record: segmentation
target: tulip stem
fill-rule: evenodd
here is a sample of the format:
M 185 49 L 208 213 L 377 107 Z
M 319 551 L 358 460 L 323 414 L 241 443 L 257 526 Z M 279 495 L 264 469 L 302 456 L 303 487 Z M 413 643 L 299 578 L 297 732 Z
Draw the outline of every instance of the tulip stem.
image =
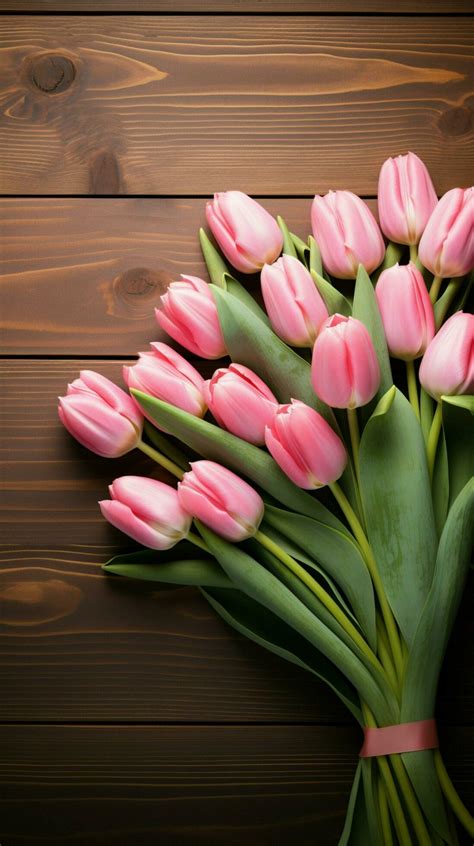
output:
M 442 404 L 439 402 L 432 422 L 428 438 L 427 447 L 427 457 L 429 474 L 431 480 L 433 477 L 434 469 L 438 444 L 442 423 Z
M 410 261 L 418 266 L 418 255 L 417 246 L 414 244 L 410 244 L 409 247 Z
M 208 547 L 202 539 L 192 531 L 189 531 L 186 539 L 188 540 L 196 546 L 205 551 L 209 553 L 210 551 Z
M 360 488 L 360 467 L 359 456 L 360 438 L 359 423 L 358 425 L 357 410 L 354 408 L 348 408 L 347 413 L 349 428 L 352 451 L 353 458 L 357 481 Z
M 444 796 L 456 817 L 471 837 L 474 837 L 474 819 L 469 812 L 463 803 L 454 787 L 444 764 L 443 759 L 439 750 L 435 750 L 434 755 L 434 761 L 436 770 Z
M 429 294 L 431 302 L 434 305 L 438 298 L 443 278 L 440 276 L 435 275 L 433 279 Z
M 393 840 L 390 819 L 387 797 L 386 787 L 380 776 L 377 778 L 377 786 L 378 804 L 380 816 L 380 820 L 383 838 L 384 846 L 393 846 Z
M 179 466 L 159 452 L 149 445 L 142 441 L 138 442 L 137 447 L 145 454 L 166 470 L 179 479 L 182 479 L 184 472 Z
M 322 603 L 328 610 L 379 673 L 385 675 L 384 669 L 379 660 L 360 633 L 347 617 L 339 606 L 316 580 L 291 556 L 269 537 L 261 531 L 257 531 L 254 537 L 260 544 L 270 552 L 303 582 L 306 586 Z
M 367 567 L 370 573 L 385 624 L 399 682 L 403 680 L 404 664 L 401 644 L 395 620 L 388 602 L 374 556 L 368 540 L 356 515 L 345 495 L 336 481 L 329 486 L 332 492 L 346 517 L 350 527 L 358 543 Z
M 463 280 L 461 276 L 460 278 L 454 278 L 450 280 L 442 297 L 436 304 L 435 314 L 436 322 L 436 330 L 438 330 L 443 322 L 446 315 L 455 298 L 460 290 L 462 285 Z
M 407 383 L 409 400 L 412 406 L 418 421 L 420 421 L 420 411 L 416 375 L 413 359 L 406 362 Z

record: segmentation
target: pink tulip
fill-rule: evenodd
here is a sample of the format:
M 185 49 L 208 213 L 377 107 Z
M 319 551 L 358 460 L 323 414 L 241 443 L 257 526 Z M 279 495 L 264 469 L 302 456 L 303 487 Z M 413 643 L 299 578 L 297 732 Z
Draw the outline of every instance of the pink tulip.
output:
M 115 480 L 109 488 L 112 499 L 98 502 L 102 513 L 111 524 L 141 544 L 152 549 L 168 549 L 172 547 L 187 535 L 193 518 L 181 507 L 176 489 L 159 481 L 144 477 L 134 476 L 125 476 Z
M 311 408 L 298 400 L 292 400 L 291 404 L 281 405 L 265 433 L 267 447 L 273 457 L 287 476 L 298 486 L 305 489 L 315 489 L 336 481 L 343 473 L 347 460 L 346 450 L 341 440 L 321 415 Z
M 311 212 L 313 233 L 321 252 L 323 264 L 328 272 L 336 278 L 356 278 L 359 264 L 363 265 L 369 274 L 380 265 L 384 257 L 385 247 L 377 222 L 366 204 L 356 195 L 348 191 L 330 191 L 326 196 L 314 196 Z
M 214 194 L 214 199 L 206 204 L 206 216 L 208 224 L 223 253 L 235 268 L 244 273 L 253 273 L 261 269 L 264 264 L 273 262 L 281 252 L 283 244 L 283 237 L 277 222 L 259 203 L 240 191 L 229 191 Z
M 275 332 L 288 344 L 298 347 L 312 347 L 322 324 L 328 317 L 328 310 L 309 272 L 297 258 L 288 255 L 284 255 L 273 264 L 265 264 L 261 273 L 261 287 L 266 309 Z
M 469 313 L 457 312 L 449 318 L 436 335 L 429 345 L 420 365 L 419 374 L 420 381 L 424 389 L 438 401 L 442 395 L 450 396 L 474 393 L 474 315 Z
M 204 395 L 211 411 L 220 426 L 228 430 L 244 440 L 254 444 L 261 445 L 265 443 L 265 427 L 271 420 L 277 407 L 277 400 L 266 384 L 251 369 L 239 364 L 232 364 L 227 368 L 218 369 L 204 387 Z
M 155 310 L 157 320 L 161 327 L 177 342 L 196 355 L 208 359 L 215 359 L 226 355 L 226 349 L 220 325 L 216 306 L 209 286 L 204 280 L 193 276 L 181 275 L 181 281 L 176 281 L 170 284 L 166 293 L 161 296 L 161 308 Z
M 437 203 L 437 196 L 427 168 L 421 159 L 410 151 L 407 155 L 401 155 L 395 158 L 390 158 L 385 161 L 380 171 L 378 187 L 378 207 L 381 229 L 388 238 L 398 244 L 414 245 L 418 243 L 433 210 Z
M 68 385 L 67 396 L 59 398 L 58 412 L 61 421 L 69 432 L 84 446 L 103 457 L 118 457 L 135 448 L 140 441 L 143 423 L 143 417 L 131 397 L 104 376 L 89 370 L 82 370 L 79 379 Z
M 380 370 L 374 347 L 369 333 L 362 322 L 354 318 L 335 314 L 326 321 L 315 343 L 312 360 L 312 384 L 317 396 L 328 405 L 337 408 L 354 408 L 364 405 L 370 401 L 377 391 L 380 383 Z
M 226 468 L 212 461 L 200 460 L 191 464 L 192 470 L 184 474 L 182 481 L 178 485 L 178 494 L 181 505 L 184 509 L 227 540 L 237 542 L 253 536 L 257 531 L 264 513 L 264 504 L 258 493 L 238 476 Z
M 129 388 L 134 388 L 159 399 L 198 417 L 202 417 L 206 411 L 206 405 L 203 394 L 204 380 L 195 368 L 183 357 L 166 344 L 157 342 L 149 344 L 152 348 L 151 352 L 140 352 L 138 361 L 134 366 L 122 368 L 124 380 Z
M 436 206 L 427 224 L 419 245 L 419 256 L 422 264 L 436 276 L 444 278 L 449 277 L 458 277 L 466 274 L 474 267 L 474 188 L 465 189 L 457 188 L 448 191 L 440 200 Z
M 396 358 L 409 361 L 422 356 L 435 333 L 435 323 L 433 307 L 422 274 L 412 262 L 401 267 L 398 263 L 382 272 L 376 285 L 376 296 L 384 327 L 385 334 L 390 354 Z

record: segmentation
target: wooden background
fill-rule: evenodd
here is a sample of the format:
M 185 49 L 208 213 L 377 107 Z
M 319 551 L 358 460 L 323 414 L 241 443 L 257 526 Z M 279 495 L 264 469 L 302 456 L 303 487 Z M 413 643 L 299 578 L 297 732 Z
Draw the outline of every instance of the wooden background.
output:
M 0 844 L 102 846 L 277 846 L 297 841 L 304 846 L 337 844 L 361 737 L 337 699 L 321 684 L 234 634 L 218 619 L 195 590 L 165 589 L 103 577 L 99 565 L 128 542 L 101 519 L 96 505 L 111 479 L 131 469 L 145 474 L 154 470 L 141 454 L 110 462 L 87 453 L 59 427 L 55 399 L 82 366 L 119 379 L 121 363 L 158 336 L 152 308 L 169 282 L 181 272 L 203 273 L 196 237 L 206 196 L 236 186 L 260 198 L 269 211 L 281 213 L 301 236 L 308 233 L 311 195 L 340 186 L 373 199 L 379 166 L 387 156 L 413 149 L 427 161 L 439 193 L 472 180 L 474 107 L 472 77 L 474 28 L 464 0 L 209 0 L 0 0 L 1 60 L 0 105 L 1 306 L 2 486 L 4 493 L 0 586 L 0 783 Z M 466 598 L 447 657 L 438 711 L 443 747 L 457 788 L 467 802 L 473 801 L 474 699 L 472 676 L 473 621 Z

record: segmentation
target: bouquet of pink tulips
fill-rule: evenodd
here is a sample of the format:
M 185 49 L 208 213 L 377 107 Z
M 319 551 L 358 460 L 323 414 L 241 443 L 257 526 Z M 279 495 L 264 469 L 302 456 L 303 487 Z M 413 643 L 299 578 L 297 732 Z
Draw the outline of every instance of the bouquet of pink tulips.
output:
M 182 347 L 201 359 L 226 359 L 207 382 L 184 356 L 163 342 L 156 342 L 123 372 L 129 394 L 99 374 L 84 370 L 60 400 L 59 415 L 66 428 L 85 446 L 102 456 L 116 457 L 137 447 L 169 473 L 169 483 L 136 476 L 116 478 L 100 507 L 105 518 L 147 549 L 112 559 L 105 572 L 140 579 L 197 586 L 218 614 L 241 633 L 327 682 L 360 724 L 365 734 L 339 846 L 457 844 L 457 823 L 473 834 L 473 820 L 452 785 L 438 747 L 434 715 L 437 680 L 469 565 L 473 523 L 474 315 L 468 312 L 468 301 L 474 257 L 474 190 L 452 189 L 438 202 L 428 171 L 418 157 L 411 153 L 385 162 L 380 173 L 378 202 L 381 231 L 366 203 L 348 191 L 314 197 L 311 213 L 313 235 L 304 242 L 251 198 L 237 191 L 216 194 L 205 211 L 214 242 L 201 230 L 201 244 L 211 283 L 189 275 L 171 283 L 155 313 L 160 327 Z M 242 282 L 242 274 L 259 274 L 264 310 Z

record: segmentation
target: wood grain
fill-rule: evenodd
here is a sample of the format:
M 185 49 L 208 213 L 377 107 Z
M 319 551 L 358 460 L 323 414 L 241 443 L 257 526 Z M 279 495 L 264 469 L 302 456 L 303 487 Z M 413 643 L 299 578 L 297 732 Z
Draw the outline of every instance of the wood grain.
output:
M 81 544 L 56 547 L 52 536 L 49 547 L 9 547 L 0 552 L 0 669 L 2 680 L 0 720 L 41 721 L 148 721 L 174 723 L 183 722 L 299 722 L 303 723 L 350 722 L 349 715 L 329 689 L 315 678 L 261 649 L 226 626 L 196 589 L 167 587 L 104 575 L 99 565 L 118 551 L 117 546 L 91 546 L 84 531 Z
M 358 749 L 358 736 L 352 729 L 291 726 L 269 727 L 187 727 L 59 726 L 1 727 L 2 758 L 1 767 L 2 794 L 0 831 L 4 844 L 55 844 L 76 843 L 91 846 L 155 846 L 162 843 L 177 846 L 272 846 L 297 842 L 303 846 L 334 846 L 341 831 Z M 473 731 L 451 729 L 443 734 L 447 761 L 457 788 L 467 802 L 473 796 Z
M 366 195 L 375 194 L 378 170 L 385 157 L 411 148 L 426 160 L 442 193 L 453 184 L 468 185 L 474 159 L 472 74 L 474 29 L 471 18 L 335 17 L 101 16 L 45 16 L 5 16 L 0 23 L 0 36 L 3 40 L 0 139 L 3 148 L 0 189 L 4 193 L 116 193 L 201 194 L 235 185 L 250 193 L 290 195 L 343 186 Z
M 2 242 L 0 258 L 0 349 L 3 354 L 134 355 L 148 341 L 161 337 L 153 311 L 168 284 L 182 273 L 207 276 L 198 242 L 198 230 L 205 222 L 203 199 L 39 199 L 0 199 L 0 235 Z M 281 213 L 296 232 L 306 238 L 310 230 L 310 200 L 262 200 L 273 214 Z
M 67 2 L 67 12 L 117 12 L 198 13 L 204 12 L 221 13 L 289 13 L 290 7 L 288 0 L 141 0 L 137 3 L 132 0 L 0 0 L 0 11 L 65 12 Z M 291 4 L 291 12 L 322 13 L 383 13 L 391 12 L 407 14 L 428 13 L 470 13 L 471 6 L 468 0 L 404 0 L 385 2 L 378 0 L 292 0 Z

